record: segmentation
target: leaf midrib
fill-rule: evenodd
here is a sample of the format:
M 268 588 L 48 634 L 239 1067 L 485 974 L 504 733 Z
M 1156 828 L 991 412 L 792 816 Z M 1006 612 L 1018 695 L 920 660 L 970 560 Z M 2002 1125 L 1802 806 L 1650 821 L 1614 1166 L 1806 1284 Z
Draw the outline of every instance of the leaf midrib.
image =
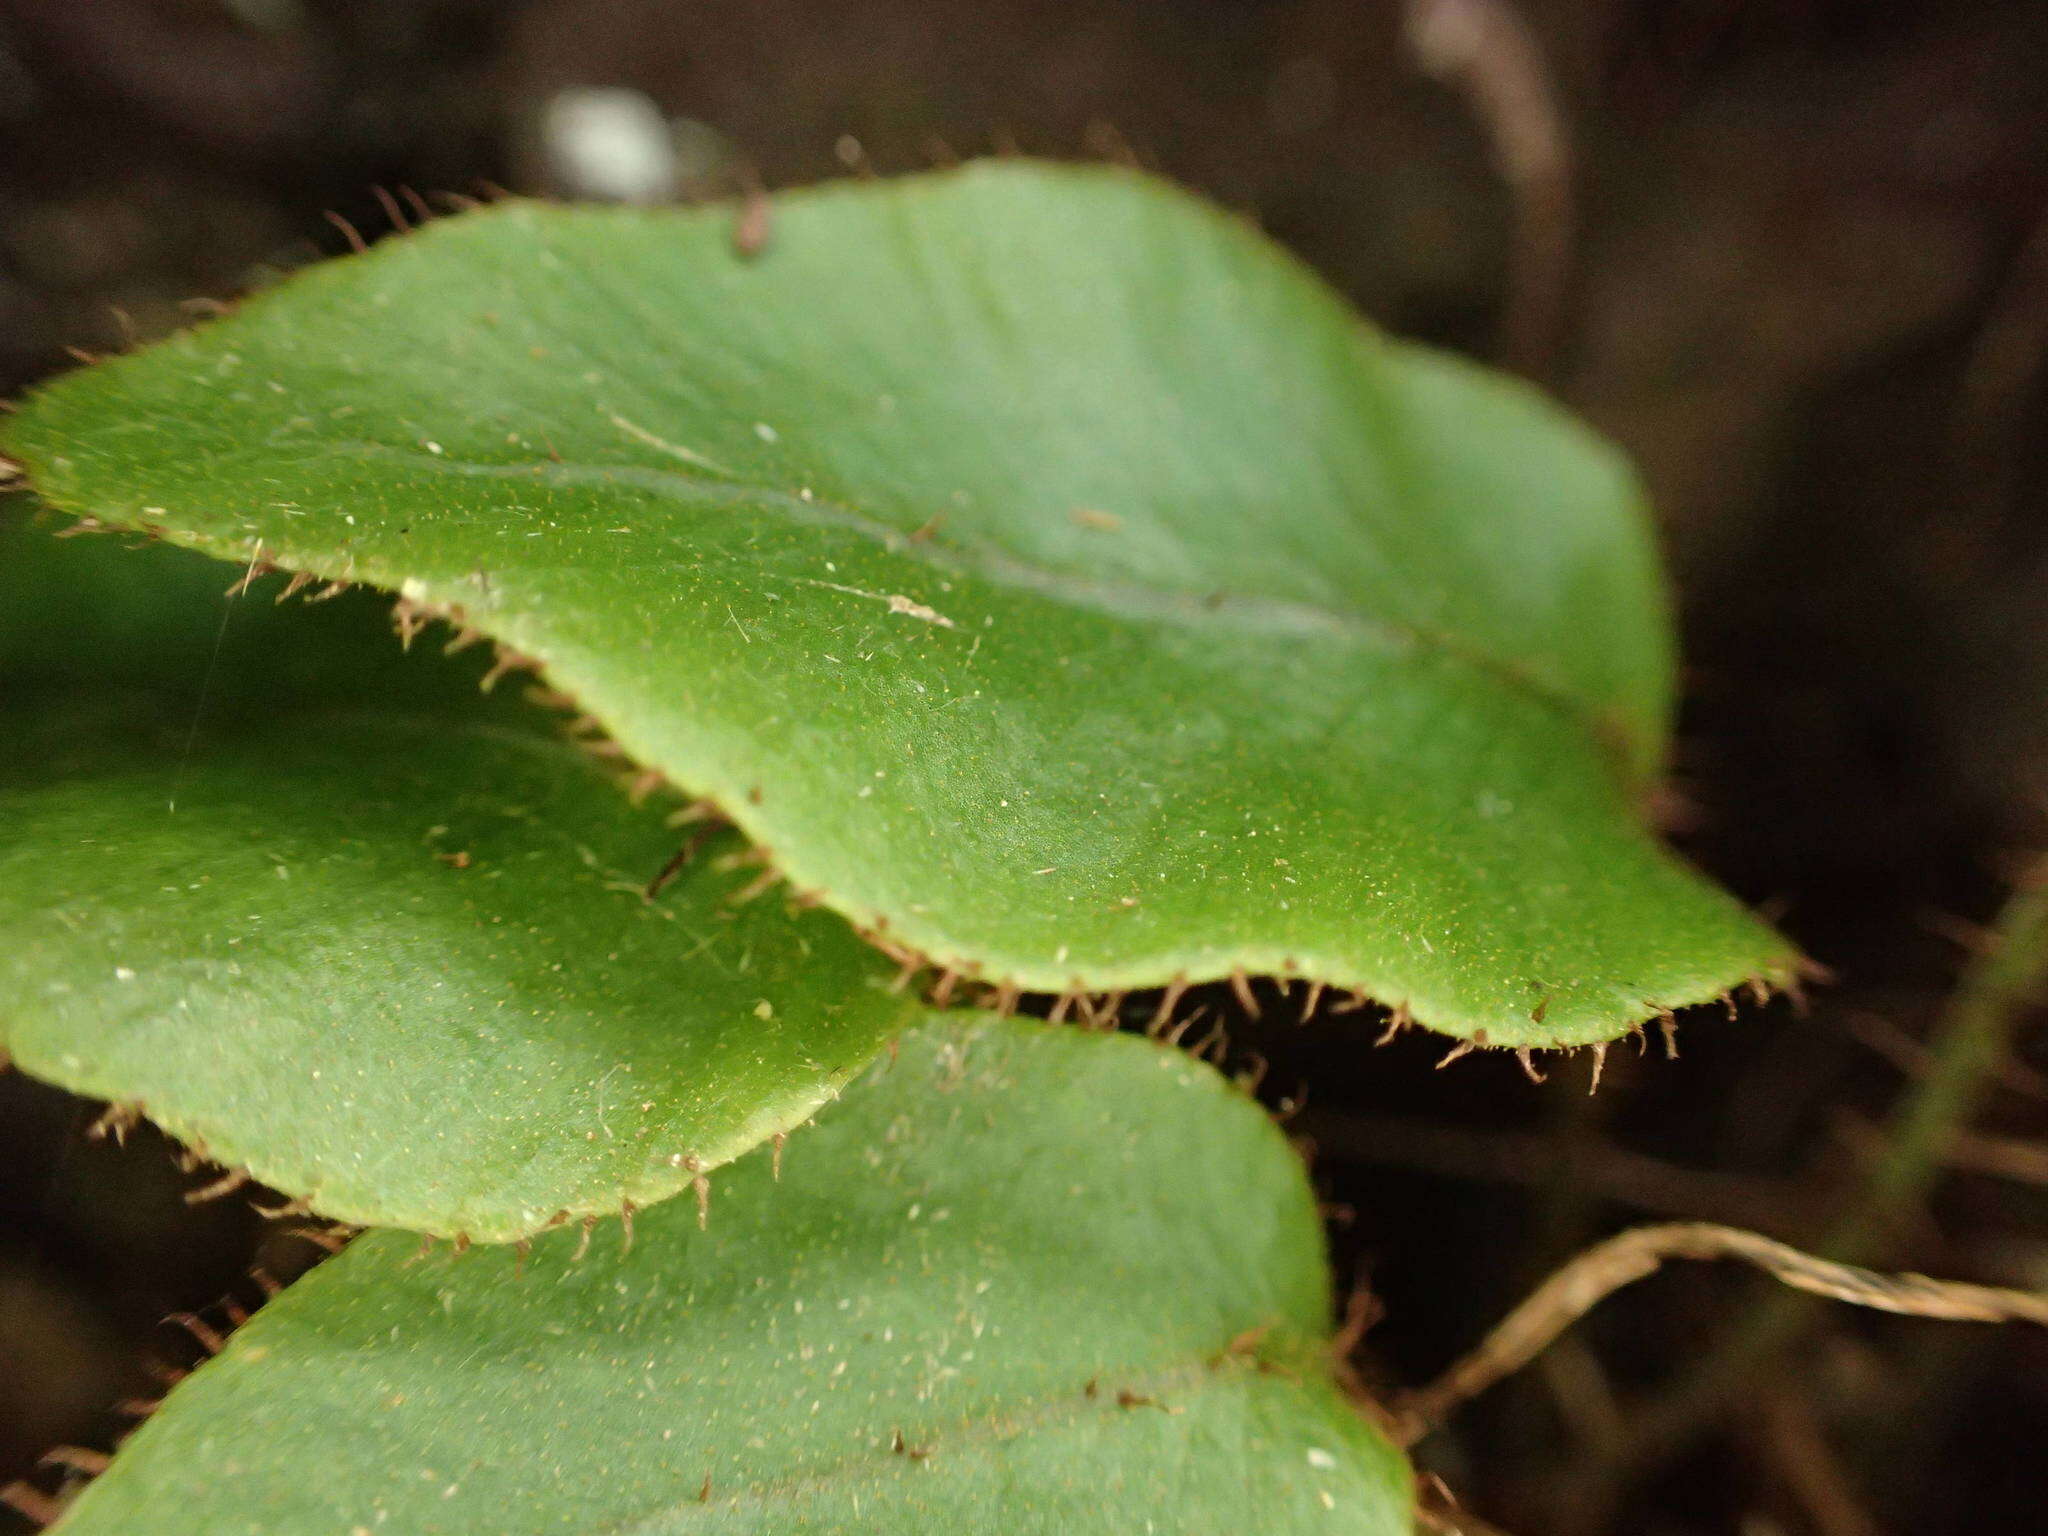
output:
M 1138 583 L 1092 580 L 1040 566 L 992 545 L 916 538 L 858 508 L 816 493 L 803 497 L 739 477 L 698 476 L 647 464 L 590 464 L 549 460 L 504 464 L 411 452 L 373 440 L 344 440 L 328 447 L 332 456 L 393 460 L 435 473 L 600 490 L 623 482 L 693 507 L 764 509 L 796 525 L 828 526 L 864 537 L 891 555 L 909 558 L 939 573 L 972 579 L 1123 621 L 1303 638 L 1333 636 L 1394 649 L 1422 649 L 1476 672 L 1564 718 L 1588 740 L 1623 790 L 1636 787 L 1628 730 L 1535 669 L 1439 627 L 1301 600 L 1242 594 L 1185 592 Z M 394 569 L 379 555 L 365 562 L 373 568 Z M 381 583 L 395 589 L 407 578 L 403 573 Z M 321 571 L 322 576 L 349 575 L 353 571 Z
M 1231 1344 L 1240 1334 L 1196 1358 L 1112 1378 L 1104 1371 L 1060 1394 L 1048 1392 L 1014 1406 L 955 1416 L 947 1425 L 921 1424 L 918 1433 L 929 1438 L 935 1459 L 963 1448 L 970 1453 L 990 1453 L 1030 1431 L 1082 1422 L 1088 1416 L 1162 1411 L 1175 1405 L 1165 1396 L 1177 1389 L 1213 1389 L 1226 1369 L 1274 1370 L 1298 1378 L 1311 1350 L 1296 1341 L 1298 1360 L 1275 1359 L 1268 1350 L 1232 1350 Z M 693 1498 L 671 1501 L 635 1515 L 582 1528 L 581 1536 L 627 1536 L 664 1530 L 693 1517 L 708 1519 L 733 1511 L 799 1499 L 849 1482 L 881 1483 L 884 1479 L 940 1471 L 906 1455 L 846 1452 L 803 1473 L 749 1482 L 741 1493 L 703 1503 Z M 1117 1400 L 1121 1392 L 1159 1401 L 1126 1406 Z M 1099 1385 L 1093 1397 L 1087 1392 L 1090 1381 Z

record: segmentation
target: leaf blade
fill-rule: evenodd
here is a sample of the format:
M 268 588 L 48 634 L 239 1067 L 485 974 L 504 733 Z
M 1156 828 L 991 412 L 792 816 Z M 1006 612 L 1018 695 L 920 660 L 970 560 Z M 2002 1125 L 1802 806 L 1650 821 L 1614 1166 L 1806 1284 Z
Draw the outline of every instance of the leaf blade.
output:
M 474 670 L 396 658 L 379 604 L 344 615 L 272 609 L 258 592 L 213 658 L 200 717 L 193 691 L 152 687 L 153 673 L 183 678 L 197 651 L 163 638 L 215 627 L 186 597 L 219 589 L 219 568 L 170 551 L 57 550 L 17 533 L 0 539 L 0 561 L 83 651 L 89 682 L 0 646 L 0 799 L 9 835 L 0 842 L 0 1041 L 23 1069 L 75 1091 L 144 1106 L 171 1133 L 338 1219 L 505 1241 L 575 1216 L 611 1214 L 688 1190 L 698 1174 L 809 1118 L 911 1017 L 912 1001 L 886 993 L 887 966 L 829 914 L 784 915 L 778 900 L 728 905 L 756 871 L 718 866 L 741 849 L 727 834 L 649 902 L 642 891 L 687 834 L 665 826 L 666 807 L 631 808 L 611 771 L 535 727 L 530 713 L 475 697 Z M 138 633 L 92 643 L 100 598 L 151 566 L 167 577 Z M 334 675 L 320 686 L 343 697 L 293 698 L 306 658 L 291 659 L 295 635 Z
M 119 1528 L 145 1498 L 177 1512 L 163 1531 L 217 1529 L 255 1509 L 278 1536 L 383 1519 L 410 1530 L 781 1531 L 804 1523 L 868 1530 L 1129 1531 L 1150 1517 L 1182 1530 L 1405 1531 L 1412 1493 L 1402 1458 L 1336 1393 L 1323 1358 L 1330 1314 L 1312 1195 L 1291 1152 L 1263 1115 L 1204 1066 L 1139 1040 L 953 1017 L 920 1030 L 793 1144 L 779 1185 L 756 1155 L 722 1175 L 707 1232 L 672 1205 L 645 1216 L 632 1254 L 594 1253 L 577 1265 L 564 1238 L 547 1239 L 519 1278 L 504 1253 L 407 1263 L 402 1239 L 373 1235 L 284 1295 L 175 1392 L 68 1517 L 80 1533 Z
M 642 761 L 717 799 L 799 886 L 940 965 L 1038 990 L 1131 988 L 1259 970 L 1357 988 L 1446 1031 L 1505 1045 L 1585 1044 L 1754 978 L 1790 979 L 1792 952 L 1646 836 L 1634 803 L 1663 754 L 1671 668 L 1668 626 L 1635 488 L 1613 454 L 1520 387 L 1368 334 L 1304 273 L 1241 228 L 1151 183 L 1095 172 L 988 167 L 894 185 L 820 189 L 780 200 L 776 243 L 755 263 L 733 254 L 720 211 L 656 215 L 508 207 L 312 272 L 231 323 L 60 384 L 7 430 L 45 492 L 74 510 L 152 523 L 206 548 L 370 580 L 452 610 L 533 655 Z M 164 442 L 188 441 L 204 482 L 165 460 Z

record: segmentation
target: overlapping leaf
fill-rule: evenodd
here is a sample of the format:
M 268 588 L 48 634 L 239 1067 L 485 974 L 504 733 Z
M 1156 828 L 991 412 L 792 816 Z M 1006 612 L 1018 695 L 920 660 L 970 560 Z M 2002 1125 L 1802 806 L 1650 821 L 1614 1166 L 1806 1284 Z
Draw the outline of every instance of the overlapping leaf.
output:
M 215 552 L 386 585 L 531 653 L 642 761 L 721 801 L 799 886 L 941 965 L 1034 989 L 1117 989 L 1265 971 L 1362 989 L 1440 1029 L 1501 1045 L 1583 1043 L 1793 964 L 1784 944 L 1657 846 L 1637 817 L 1664 750 L 1671 671 L 1666 617 L 1635 485 L 1613 453 L 1523 386 L 1370 333 L 1308 274 L 1248 229 L 1155 182 L 1106 171 L 1011 164 L 781 197 L 765 253 L 736 251 L 729 213 L 499 207 L 304 273 L 227 321 L 71 377 L 32 399 L 4 436 L 51 501 Z
M 368 1236 L 275 1301 L 165 1401 L 64 1521 L 72 1536 L 146 1529 L 163 1536 L 255 1529 L 274 1536 L 393 1530 L 429 1536 L 509 1532 L 977 1532 L 1082 1536 L 1143 1532 L 1392 1535 L 1409 1530 L 1410 1478 L 1402 1458 L 1337 1392 L 1327 1361 L 1330 1302 L 1312 1191 L 1280 1133 L 1208 1067 L 1133 1037 L 936 1019 L 793 1142 L 778 1186 L 759 1153 L 720 1176 L 708 1232 L 675 1202 L 643 1217 L 629 1254 L 605 1244 L 579 1259 L 566 1236 L 543 1241 L 523 1269 L 504 1251 L 412 1261 L 411 1244 L 395 1233 Z
M 17 523 L 0 533 L 0 1042 L 22 1068 L 77 1091 L 139 1105 L 171 1131 L 335 1217 L 485 1239 L 516 1238 L 568 1217 L 654 1201 L 814 1111 L 910 1016 L 886 989 L 889 967 L 829 913 L 787 914 L 780 899 L 731 905 L 756 870 L 728 867 L 735 842 L 715 843 L 651 903 L 642 891 L 683 839 L 659 807 L 633 808 L 612 774 L 509 699 L 478 695 L 478 665 L 400 653 L 381 601 L 276 607 L 262 584 L 224 610 L 221 591 L 239 572 L 177 550 L 122 551 L 103 538 L 59 544 Z

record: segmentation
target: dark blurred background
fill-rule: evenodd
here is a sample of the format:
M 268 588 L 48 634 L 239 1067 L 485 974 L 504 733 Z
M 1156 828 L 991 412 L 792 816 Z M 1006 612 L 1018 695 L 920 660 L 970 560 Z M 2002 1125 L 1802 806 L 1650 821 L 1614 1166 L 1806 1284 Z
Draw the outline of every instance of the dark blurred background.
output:
M 1942 1001 L 2024 855 L 2048 842 L 2048 4 L 2003 0 L 566 0 L 562 0 L 0 0 L 0 392 L 171 326 L 313 258 L 386 233 L 410 191 L 700 197 L 999 152 L 1137 160 L 1254 216 L 1380 322 L 1535 374 L 1626 446 L 1651 483 L 1680 595 L 1689 672 L 1672 819 L 1680 842 L 1837 972 L 1805 1018 L 1783 1003 L 1686 1022 L 1678 1064 L 1620 1054 L 1596 1100 L 1572 1067 L 1542 1090 L 1490 1059 L 1438 1073 L 1425 1041 L 1361 1054 L 1355 1017 L 1286 1027 L 1238 1018 L 1233 1051 L 1272 1058 L 1268 1099 L 1300 1097 L 1344 1277 L 1369 1280 L 1381 1308 L 1358 1362 L 1380 1388 L 1424 1380 L 1571 1251 L 1636 1219 L 1702 1216 L 1813 1244 L 1884 1156 L 1883 1123 L 1920 1074 Z M 1424 1447 L 1470 1513 L 1511 1532 L 1874 1536 L 2048 1529 L 2048 1334 L 1830 1313 L 1733 1385 L 1699 1385 L 1712 1344 L 1764 1300 L 1740 1274 L 1698 1266 L 1636 1286 Z M 201 1204 L 161 1140 L 91 1141 L 94 1106 L 0 1074 L 0 1485 L 61 1443 L 105 1450 L 123 1421 L 108 1409 L 198 1351 L 167 1315 L 253 1300 L 252 1263 L 284 1274 L 318 1254 L 234 1198 Z M 2048 1038 L 2032 1020 L 1926 1202 L 1882 1238 L 1885 1262 L 1994 1283 L 2048 1287 Z M 1645 1448 L 1629 1427 L 1682 1398 L 1701 1405 L 1681 1432 Z

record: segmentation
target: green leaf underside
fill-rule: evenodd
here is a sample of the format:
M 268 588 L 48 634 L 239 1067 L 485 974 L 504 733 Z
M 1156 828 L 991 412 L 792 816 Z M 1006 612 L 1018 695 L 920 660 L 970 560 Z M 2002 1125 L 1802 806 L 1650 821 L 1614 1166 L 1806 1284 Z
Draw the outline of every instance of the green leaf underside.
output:
M 16 526 L 0 540 L 0 989 L 0 1042 L 23 1069 L 78 1092 L 136 1104 L 173 1133 L 333 1217 L 487 1240 L 518 1238 L 559 1218 L 652 1203 L 815 1111 L 914 1015 L 887 987 L 890 967 L 829 913 L 785 914 L 782 900 L 728 901 L 757 871 L 718 867 L 740 844 L 728 833 L 649 904 L 641 892 L 686 835 L 665 825 L 665 808 L 632 808 L 613 775 L 504 701 L 481 697 L 472 665 L 399 655 L 384 603 L 275 607 L 261 584 L 221 624 L 221 566 L 166 547 L 132 554 L 95 539 L 55 545 Z M 58 619 L 77 651 L 71 678 L 48 638 Z
M 1782 981 L 1793 959 L 1781 941 L 1656 845 L 1635 813 L 1664 750 L 1671 670 L 1666 616 L 1635 486 L 1613 453 L 1522 386 L 1369 332 L 1306 272 L 1247 228 L 1162 185 L 1115 171 L 1008 164 L 781 196 L 763 255 L 735 253 L 728 210 L 642 212 L 504 205 L 306 272 L 222 322 L 58 382 L 4 429 L 46 497 L 71 512 L 151 527 L 204 550 L 397 588 L 532 655 L 639 760 L 720 801 L 798 886 L 940 964 L 1037 990 L 1126 988 L 1260 971 L 1363 990 L 1438 1029 L 1510 1046 L 1591 1042 L 1755 976 Z
M 1409 1530 L 1410 1478 L 1402 1458 L 1338 1393 L 1327 1372 L 1329 1298 L 1313 1197 L 1294 1154 L 1260 1111 L 1204 1065 L 1140 1039 L 951 1016 L 932 1021 L 791 1143 L 779 1185 L 758 1153 L 720 1175 L 706 1232 L 679 1201 L 642 1216 L 630 1253 L 600 1242 L 580 1261 L 566 1233 L 541 1242 L 523 1268 L 504 1250 L 418 1259 L 402 1235 L 373 1233 L 284 1293 L 167 1399 L 66 1518 L 66 1532 L 445 1533 L 909 1532 L 1395 1533 Z

